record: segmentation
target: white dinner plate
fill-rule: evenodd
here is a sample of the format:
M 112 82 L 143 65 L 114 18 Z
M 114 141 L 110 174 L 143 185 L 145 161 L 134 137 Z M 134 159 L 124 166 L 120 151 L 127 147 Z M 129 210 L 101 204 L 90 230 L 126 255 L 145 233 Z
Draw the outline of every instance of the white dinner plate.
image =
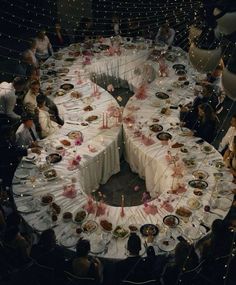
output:
M 26 169 L 19 169 L 21 168 L 17 169 L 15 173 L 15 177 L 19 179 L 27 179 L 25 178 L 29 177 L 29 171 Z
M 164 238 L 158 241 L 157 244 L 160 250 L 167 252 L 173 251 L 175 248 L 177 244 L 177 241 L 171 238 L 167 237 L 168 238 Z
M 63 235 L 65 236 L 61 237 L 60 242 L 60 244 L 68 248 L 74 247 L 76 245 L 79 238 L 80 237 L 73 235 L 69 235 L 71 236 Z

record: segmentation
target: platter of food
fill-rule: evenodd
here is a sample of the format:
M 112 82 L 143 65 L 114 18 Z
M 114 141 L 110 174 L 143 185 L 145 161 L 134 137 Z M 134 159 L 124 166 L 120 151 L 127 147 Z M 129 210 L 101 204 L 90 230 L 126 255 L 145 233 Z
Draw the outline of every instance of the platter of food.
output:
M 173 69 L 178 70 L 184 70 L 185 69 L 185 65 L 181 64 L 174 64 L 173 67 Z
M 95 221 L 89 220 L 85 222 L 82 226 L 83 231 L 86 233 L 92 233 L 96 231 L 98 227 L 98 225 Z
M 161 125 L 157 124 L 153 124 L 149 126 L 149 129 L 154 132 L 160 132 L 164 129 L 163 128 Z
M 143 236 L 147 236 L 151 235 L 153 236 L 157 236 L 159 232 L 159 230 L 157 226 L 153 224 L 146 224 L 142 226 L 141 225 L 140 231 Z
M 41 205 L 46 206 L 52 203 L 53 202 L 55 198 L 53 194 L 47 193 L 49 194 L 46 194 L 41 196 Z
M 61 85 L 60 88 L 61 89 L 63 89 L 65 91 L 69 91 L 74 88 L 74 85 L 69 83 L 65 83 Z
M 62 160 L 62 156 L 60 154 L 56 153 L 52 153 L 50 154 L 46 157 L 46 161 L 49 163 L 54 164 L 60 162 Z
M 156 92 L 155 95 L 157 98 L 165 100 L 169 98 L 169 95 L 163 92 Z
M 172 135 L 166 132 L 162 132 L 158 134 L 157 133 L 157 138 L 161 141 L 167 141 L 172 139 Z
M 189 181 L 189 183 L 188 183 L 190 187 L 195 188 L 202 190 L 206 189 L 208 187 L 208 183 L 206 181 L 199 179 L 194 180 Z
M 180 222 L 178 217 L 174 215 L 168 215 L 163 218 L 163 223 L 167 226 L 171 228 L 173 228 L 179 225 L 179 221 Z
M 87 212 L 85 210 L 81 209 L 82 210 L 78 210 L 75 215 L 74 218 L 74 222 L 80 224 L 81 224 L 86 220 L 87 216 Z
M 129 230 L 126 229 L 122 226 L 118 226 L 114 229 L 113 233 L 113 237 L 117 238 L 126 239 L 124 238 L 128 237 L 129 234 Z
M 64 212 L 62 217 L 64 222 L 68 222 L 72 221 L 73 217 L 73 214 L 70 212 Z
M 57 173 L 55 169 L 49 169 L 43 172 L 43 174 L 44 178 L 49 181 L 51 180 L 55 180 L 53 179 L 57 178 Z
M 192 172 L 192 176 L 193 175 L 195 179 L 200 180 L 204 180 L 208 178 L 209 176 L 209 175 L 206 171 L 202 170 L 196 170 Z
M 212 153 L 214 149 L 211 145 L 205 145 L 201 148 L 202 152 L 204 152 L 206 154 Z
M 77 139 L 81 138 L 82 139 L 83 138 L 83 134 L 79 131 L 72 131 L 67 134 L 67 135 L 69 139 Z
M 192 210 L 196 210 L 200 208 L 201 208 L 202 205 L 200 201 L 198 200 L 200 199 L 194 198 L 189 198 L 187 202 L 187 206 Z
M 89 122 L 89 123 L 97 120 L 98 118 L 98 116 L 96 115 L 91 115 L 93 116 L 90 116 L 84 120 L 88 122 Z
M 113 226 L 112 223 L 107 220 L 101 220 L 100 223 L 100 225 L 104 231 L 109 232 L 111 232 L 113 230 Z
M 176 214 L 181 217 L 185 218 L 189 218 L 192 214 L 192 213 L 193 212 L 188 209 L 184 207 L 180 207 L 176 210 Z

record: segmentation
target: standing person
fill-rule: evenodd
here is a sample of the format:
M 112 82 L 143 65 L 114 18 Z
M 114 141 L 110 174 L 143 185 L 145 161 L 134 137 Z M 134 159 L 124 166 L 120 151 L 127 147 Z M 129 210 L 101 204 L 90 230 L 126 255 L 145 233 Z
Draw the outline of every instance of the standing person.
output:
M 36 50 L 37 44 L 35 39 L 30 39 L 28 43 L 28 49 L 23 52 L 22 57 L 23 62 L 27 65 L 27 69 L 31 67 L 33 67 L 37 69 L 39 73 L 39 63 L 36 57 Z
M 5 116 L 14 119 L 19 119 L 20 117 L 14 112 L 14 108 L 15 108 L 17 98 L 15 94 L 16 92 L 20 92 L 24 89 L 26 82 L 25 78 L 20 77 L 16 77 L 13 81 L 12 83 L 4 82 L 3 81 L 0 85 L 0 117 Z
M 120 35 L 120 21 L 117 15 L 113 15 L 112 20 L 112 31 L 113 35 L 116 35 L 114 36 Z
M 60 23 L 58 22 L 56 22 L 54 26 L 54 30 L 53 31 L 50 35 L 51 43 L 53 47 L 54 51 L 57 51 L 61 48 L 68 46 L 70 43 L 69 37 L 68 36 L 65 31 L 66 30 L 63 30 Z
M 39 31 L 35 39 L 36 43 L 36 57 L 41 61 L 45 61 L 49 56 L 53 55 L 53 51 L 52 46 L 49 39 L 46 34 L 46 31 L 44 30 L 40 30 L 42 31 Z
M 233 149 L 233 144 L 234 138 L 236 135 L 236 114 L 232 116 L 229 129 L 228 130 L 220 143 L 218 150 L 221 152 L 222 152 L 228 148 L 232 153 Z
M 171 47 L 174 41 L 175 35 L 175 30 L 171 28 L 170 28 L 168 23 L 165 23 L 160 27 L 156 36 L 155 41 L 157 43 L 163 43 L 167 45 L 169 46 L 167 47 Z

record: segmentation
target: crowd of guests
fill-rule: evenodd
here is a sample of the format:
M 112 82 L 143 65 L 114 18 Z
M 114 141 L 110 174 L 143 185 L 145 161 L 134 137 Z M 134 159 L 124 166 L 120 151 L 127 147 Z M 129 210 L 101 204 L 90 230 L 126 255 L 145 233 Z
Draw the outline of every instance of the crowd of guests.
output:
M 5 285 L 18 284 L 30 285 L 35 284 L 69 284 L 117 285 L 124 284 L 128 281 L 132 284 L 145 284 L 149 281 L 157 285 L 188 284 L 195 285 L 219 285 L 223 284 L 232 285 L 236 282 L 235 264 L 236 258 L 235 236 L 236 222 L 235 208 L 232 207 L 231 212 L 225 220 L 216 219 L 213 223 L 210 232 L 195 244 L 191 244 L 182 237 L 176 246 L 175 250 L 169 254 L 160 251 L 155 243 L 155 239 L 150 233 L 143 245 L 139 235 L 135 233 L 131 233 L 127 241 L 127 257 L 122 260 L 109 260 L 95 257 L 90 254 L 91 247 L 88 239 L 78 237 L 75 252 L 67 251 L 57 243 L 56 236 L 53 229 L 45 230 L 39 235 L 30 228 L 12 206 L 6 192 L 0 191 L 0 282 Z M 144 254 L 142 248 L 146 249 Z

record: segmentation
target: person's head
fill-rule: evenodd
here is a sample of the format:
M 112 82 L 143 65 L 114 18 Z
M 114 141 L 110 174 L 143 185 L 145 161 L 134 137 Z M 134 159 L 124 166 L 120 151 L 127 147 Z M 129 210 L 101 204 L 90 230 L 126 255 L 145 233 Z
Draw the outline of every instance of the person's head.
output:
M 43 29 L 44 30 L 40 30 L 37 34 L 37 38 L 38 38 L 42 40 L 44 39 L 46 35 L 46 31 Z
M 214 121 L 215 119 L 215 113 L 213 109 L 210 105 L 206 103 L 207 104 L 202 104 L 198 106 L 198 116 L 201 120 L 208 121 Z
M 232 127 L 236 128 L 236 114 L 232 116 L 231 121 L 230 123 Z
M 76 253 L 77 257 L 87 257 L 90 251 L 90 244 L 89 240 L 83 239 L 81 237 L 77 243 L 76 248 Z
M 32 38 L 30 40 L 29 38 L 28 45 L 29 49 L 34 50 L 36 49 L 36 40 Z
M 22 77 L 15 77 L 12 83 L 13 86 L 16 92 L 20 92 L 24 90 L 26 83 L 26 79 Z
M 38 95 L 38 94 L 40 90 L 40 82 L 37 80 L 33 80 L 30 84 L 30 89 L 33 94 Z
M 179 269 L 183 269 L 183 267 L 188 270 L 189 269 L 193 268 L 197 264 L 198 258 L 196 254 L 193 246 L 186 242 L 181 242 L 179 243 L 178 243 L 175 249 L 175 262 Z
M 55 29 L 56 31 L 60 31 L 61 29 L 61 23 L 60 22 L 56 22 L 55 25 Z
M 40 109 L 44 107 L 45 106 L 46 96 L 42 94 L 41 94 L 36 97 L 37 105 Z
M 162 25 L 161 25 L 160 29 L 161 27 L 160 31 L 162 35 L 165 35 L 169 33 L 170 28 L 168 23 L 166 23 Z
M 22 122 L 27 129 L 28 127 L 28 129 L 32 128 L 33 124 L 33 119 L 34 119 L 32 114 L 28 113 L 24 114 L 21 116 L 21 118 Z
M 132 233 L 129 238 L 128 240 L 127 247 L 128 250 L 130 254 L 135 255 L 139 255 L 139 251 L 141 250 L 141 240 L 140 238 L 137 234 L 133 233 Z
M 48 229 L 44 231 L 43 231 L 40 237 L 39 242 L 40 245 L 46 248 L 49 248 L 50 249 L 55 247 L 56 243 L 56 237 L 55 233 L 53 229 Z

